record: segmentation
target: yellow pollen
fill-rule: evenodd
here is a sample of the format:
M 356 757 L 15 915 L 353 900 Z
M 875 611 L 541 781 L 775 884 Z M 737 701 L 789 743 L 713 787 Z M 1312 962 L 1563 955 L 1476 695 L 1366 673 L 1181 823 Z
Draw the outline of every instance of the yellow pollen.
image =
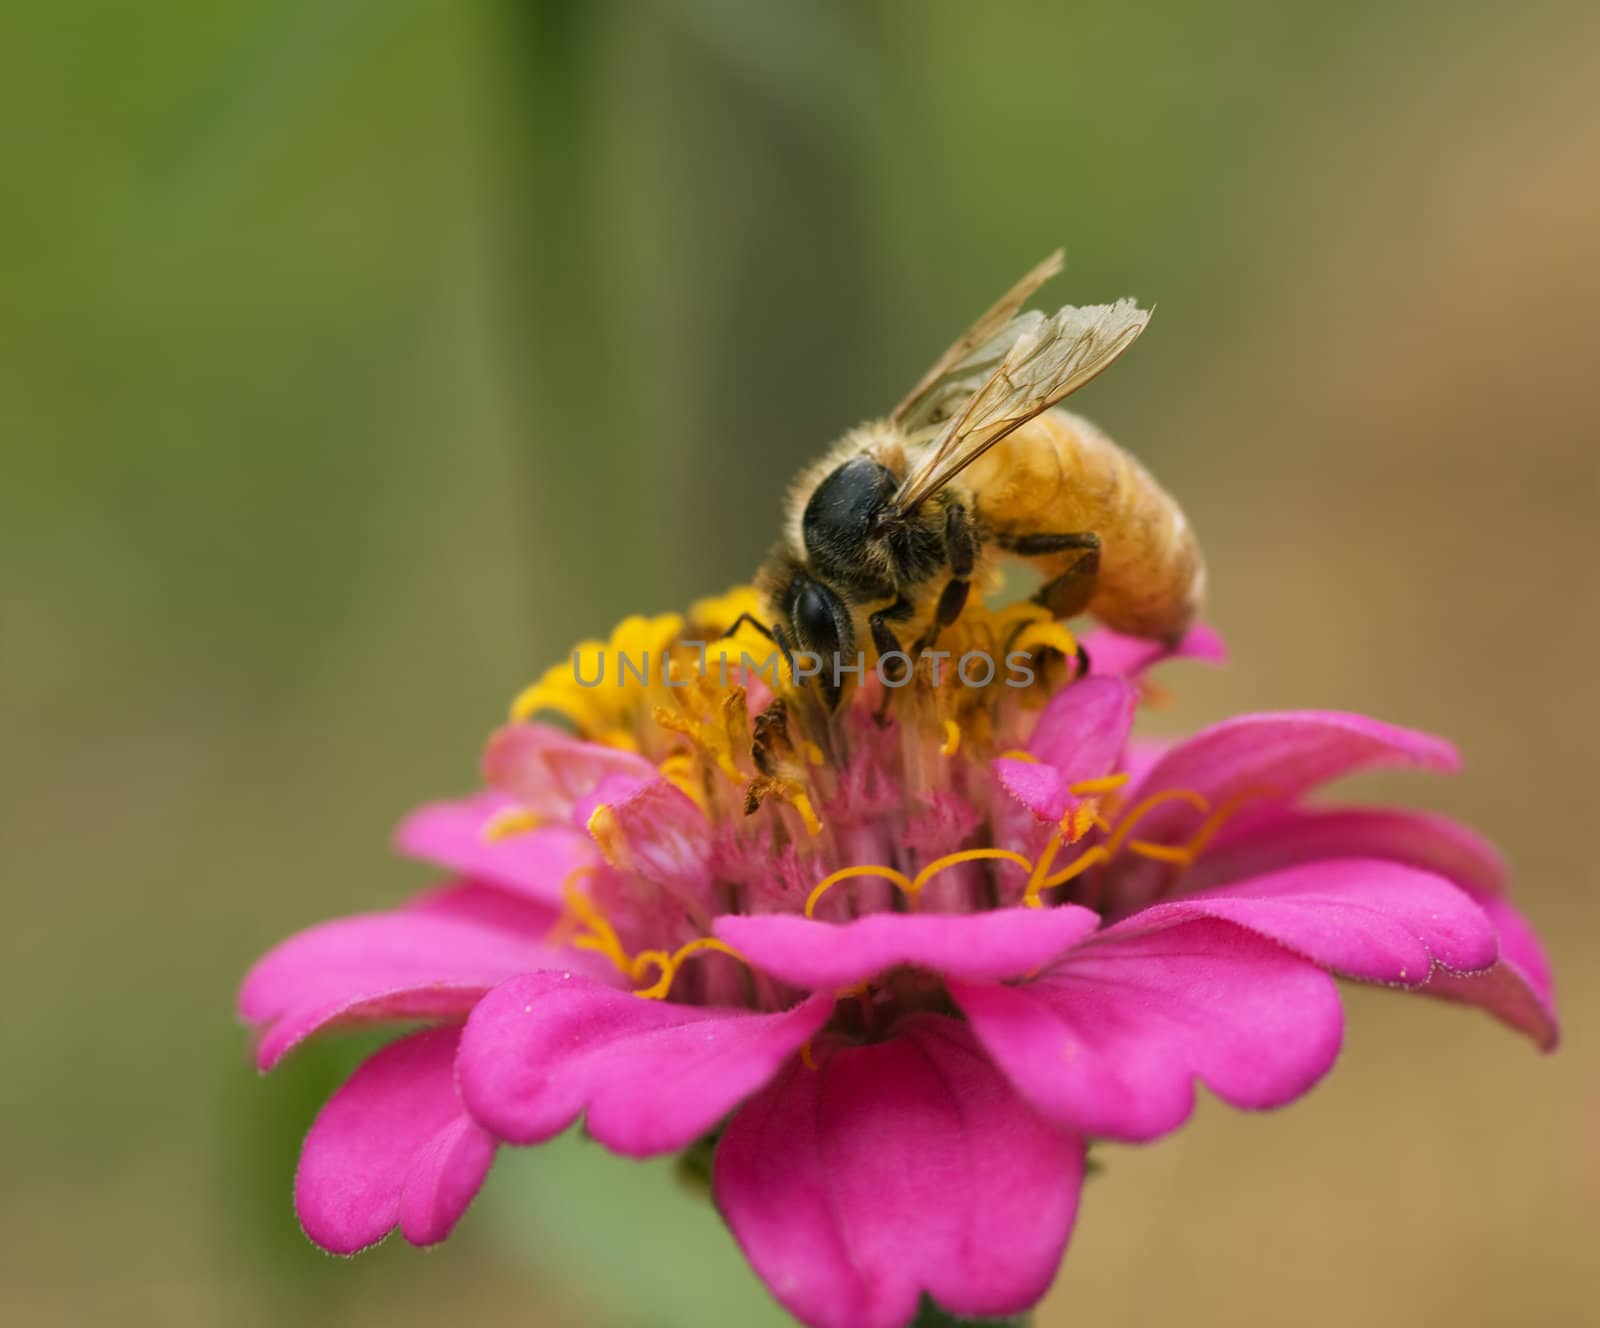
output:
M 657 706 L 651 711 L 655 722 L 666 730 L 683 735 L 733 781 L 740 784 L 746 778 L 735 762 L 730 744 L 725 735 L 719 733 L 710 726 L 685 715 Z
M 1001 759 L 1011 759 L 1035 764 L 1039 763 L 1039 758 L 1030 752 L 1022 749 L 1009 749 L 1001 754 Z
M 641 952 L 635 959 L 634 979 L 639 981 L 647 964 L 654 965 L 661 971 L 658 980 L 650 986 L 634 991 L 635 996 L 645 999 L 664 999 L 669 992 L 677 972 L 684 961 L 693 955 L 709 951 L 723 953 L 749 966 L 749 961 L 737 950 L 714 937 L 700 937 L 685 944 L 669 955 L 665 951 L 653 950 Z
M 820 766 L 826 759 L 822 749 L 814 742 L 808 739 L 803 739 L 800 743 L 800 750 L 809 764 Z
M 940 748 L 940 753 L 947 757 L 953 756 L 958 752 L 961 742 L 961 730 L 954 720 L 946 719 L 942 722 L 945 738 Z
M 1075 844 L 1099 824 L 1105 824 L 1098 811 L 1098 804 L 1093 798 L 1070 807 L 1059 820 L 1058 828 L 1062 841 L 1068 845 Z
M 485 842 L 494 843 L 538 828 L 541 822 L 537 814 L 523 807 L 507 807 L 495 813 L 480 830 L 480 838 Z

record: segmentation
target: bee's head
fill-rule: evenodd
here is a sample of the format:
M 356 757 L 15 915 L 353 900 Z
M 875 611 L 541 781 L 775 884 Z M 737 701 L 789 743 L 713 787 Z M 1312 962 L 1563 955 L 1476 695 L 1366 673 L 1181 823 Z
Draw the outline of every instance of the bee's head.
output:
M 839 465 L 819 482 L 809 497 L 802 516 L 801 530 L 809 563 L 822 575 L 846 585 L 863 598 L 894 591 L 892 581 L 884 584 L 878 568 L 883 559 L 874 546 L 881 542 L 899 481 L 892 471 L 867 455 L 857 455 Z

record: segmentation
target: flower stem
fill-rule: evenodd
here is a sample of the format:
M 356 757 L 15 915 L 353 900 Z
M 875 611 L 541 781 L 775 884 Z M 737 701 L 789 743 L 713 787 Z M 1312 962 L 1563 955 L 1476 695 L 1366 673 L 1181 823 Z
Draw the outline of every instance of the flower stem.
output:
M 1011 1328 L 1029 1328 L 1032 1316 L 1027 1314 L 1001 1319 L 983 1319 L 979 1320 L 957 1317 L 942 1309 L 930 1299 L 925 1297 L 918 1314 L 909 1328 Z

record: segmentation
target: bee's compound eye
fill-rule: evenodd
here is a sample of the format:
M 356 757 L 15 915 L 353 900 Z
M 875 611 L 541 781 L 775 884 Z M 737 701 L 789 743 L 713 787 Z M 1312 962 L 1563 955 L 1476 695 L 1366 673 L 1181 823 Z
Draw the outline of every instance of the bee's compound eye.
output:
M 841 645 L 836 609 L 837 599 L 827 588 L 815 582 L 807 581 L 802 584 L 795 597 L 793 619 L 800 646 L 830 662 L 839 653 Z

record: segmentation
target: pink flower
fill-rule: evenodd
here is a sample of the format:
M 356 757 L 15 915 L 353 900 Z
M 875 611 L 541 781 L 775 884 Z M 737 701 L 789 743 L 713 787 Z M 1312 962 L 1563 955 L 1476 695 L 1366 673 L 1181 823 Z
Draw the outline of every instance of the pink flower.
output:
M 400 848 L 445 868 L 450 882 L 397 910 L 324 923 L 285 942 L 255 966 L 240 996 L 265 1069 L 311 1033 L 357 1020 L 427 1021 L 368 1060 L 324 1108 L 306 1141 L 296 1185 L 296 1208 L 310 1238 L 333 1252 L 357 1251 L 396 1228 L 418 1245 L 444 1238 L 472 1200 L 500 1143 L 539 1144 L 580 1121 L 608 1149 L 639 1158 L 715 1141 L 715 1200 L 754 1268 L 797 1319 L 827 1328 L 892 1328 L 913 1318 L 923 1294 L 959 1316 L 1000 1316 L 1027 1310 L 1049 1287 L 1073 1228 L 1087 1139 L 1150 1140 L 1179 1127 L 1192 1111 L 1197 1083 L 1236 1107 L 1264 1110 L 1300 1097 L 1333 1065 L 1343 1032 L 1334 974 L 1480 1006 L 1548 1048 L 1557 1036 L 1549 973 L 1534 934 L 1504 899 L 1505 868 L 1478 836 L 1440 817 L 1381 808 L 1321 808 L 1304 799 L 1331 778 L 1383 765 L 1450 771 L 1458 758 L 1442 740 L 1353 715 L 1314 711 L 1240 716 L 1162 750 L 1129 738 L 1148 650 L 1102 633 L 1089 646 L 1101 672 L 1065 686 L 1059 657 L 1031 691 L 917 683 L 877 722 L 871 687 L 827 730 L 797 707 L 765 730 L 761 768 L 751 763 L 750 715 L 767 700 L 701 677 L 580 694 L 553 671 L 519 709 L 557 708 L 600 742 L 517 721 L 489 743 L 487 793 L 418 811 L 400 828 Z M 1016 645 L 1056 646 L 1059 626 L 974 608 L 967 628 Z M 630 619 L 611 642 L 674 641 L 683 622 Z M 703 608 L 689 627 L 710 636 L 740 607 L 738 596 Z M 1215 641 L 1196 633 L 1183 653 L 1215 656 Z

